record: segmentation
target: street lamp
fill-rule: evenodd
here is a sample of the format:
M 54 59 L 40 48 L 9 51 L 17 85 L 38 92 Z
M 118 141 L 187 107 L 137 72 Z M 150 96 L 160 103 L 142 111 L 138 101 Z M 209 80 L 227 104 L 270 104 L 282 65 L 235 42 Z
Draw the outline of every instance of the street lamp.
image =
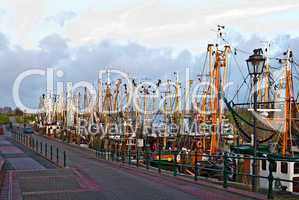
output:
M 260 76 L 263 72 L 264 67 L 266 59 L 263 55 L 263 52 L 261 48 L 253 50 L 253 54 L 246 60 L 247 65 L 249 74 L 251 77 L 253 81 L 253 96 L 254 94 L 253 102 L 253 106 L 254 112 L 257 112 L 257 88 L 258 76 Z M 253 142 L 254 158 L 252 164 L 252 175 L 253 173 L 252 180 L 252 189 L 253 191 L 257 191 L 257 181 L 256 177 L 257 173 L 257 163 L 255 159 L 256 158 L 258 145 L 256 133 L 256 119 L 257 118 L 253 117 Z
M 266 59 L 265 58 L 263 55 L 263 52 L 261 48 L 257 49 L 255 49 L 253 50 L 253 54 L 246 60 L 249 73 L 252 76 L 257 76 L 263 73 L 263 71 Z

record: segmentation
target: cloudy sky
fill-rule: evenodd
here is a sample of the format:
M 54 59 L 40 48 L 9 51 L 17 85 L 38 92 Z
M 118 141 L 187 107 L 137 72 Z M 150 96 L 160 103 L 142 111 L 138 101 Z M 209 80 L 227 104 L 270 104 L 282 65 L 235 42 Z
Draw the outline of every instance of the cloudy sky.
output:
M 184 71 L 185 66 L 190 66 L 195 74 L 200 72 L 203 54 L 206 49 L 207 44 L 214 41 L 216 37 L 215 31 L 217 23 L 226 26 L 226 37 L 233 45 L 249 51 L 257 47 L 263 47 L 263 41 L 271 41 L 274 52 L 282 51 L 289 47 L 294 48 L 294 52 L 299 54 L 299 25 L 299 0 L 265 0 L 261 1 L 247 0 L 208 0 L 204 1 L 194 0 L 185 1 L 181 0 L 108 0 L 0 0 L 0 6 L 0 100 L 0 106 L 6 105 L 14 106 L 12 95 L 12 86 L 15 79 L 20 73 L 27 69 L 53 67 L 64 70 L 66 80 L 97 80 L 96 72 L 108 66 L 119 67 L 138 76 L 161 77 L 174 71 Z M 27 104 L 37 104 L 38 96 L 44 88 L 44 80 L 34 77 L 22 85 L 21 96 Z

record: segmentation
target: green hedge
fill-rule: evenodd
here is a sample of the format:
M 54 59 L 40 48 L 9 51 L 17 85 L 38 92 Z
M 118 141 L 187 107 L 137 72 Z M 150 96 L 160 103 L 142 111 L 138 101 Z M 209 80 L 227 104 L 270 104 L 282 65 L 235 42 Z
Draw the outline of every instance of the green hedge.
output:
M 33 115 L 29 115 L 31 116 L 16 116 L 16 122 L 21 124 L 26 123 L 31 123 L 35 121 L 35 116 Z
M 9 117 L 7 115 L 1 114 L 0 115 L 0 124 L 5 124 L 9 123 Z

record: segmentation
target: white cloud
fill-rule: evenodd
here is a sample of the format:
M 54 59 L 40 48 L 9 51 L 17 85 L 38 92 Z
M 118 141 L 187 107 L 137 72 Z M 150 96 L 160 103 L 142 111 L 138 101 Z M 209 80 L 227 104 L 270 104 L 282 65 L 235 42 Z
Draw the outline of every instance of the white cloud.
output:
M 187 6 L 182 2 L 178 1 L 172 1 L 168 3 L 154 0 L 150 1 L 136 2 L 128 4 L 121 3 L 121 6 L 115 2 L 100 1 L 89 1 L 84 4 L 70 1 L 60 3 L 59 6 L 54 6 L 50 0 L 37 1 L 33 0 L 2 0 L 0 5 L 6 13 L 5 23 L 0 19 L 0 26 L 5 32 L 9 38 L 12 38 L 12 42 L 27 48 L 36 48 L 39 40 L 48 34 L 57 33 L 70 39 L 70 44 L 76 46 L 108 39 L 127 42 L 128 41 L 137 42 L 150 47 L 173 47 L 179 49 L 189 48 L 193 51 L 203 51 L 206 47 L 206 41 L 214 39 L 212 30 L 218 24 L 223 24 L 241 32 L 248 33 L 263 32 L 273 37 L 281 29 L 287 33 L 299 31 L 299 27 L 294 27 L 293 23 L 299 20 L 299 15 L 285 21 L 263 20 L 264 16 L 275 16 L 286 13 L 289 11 L 299 11 L 299 4 L 291 0 L 287 0 L 282 3 L 276 0 L 254 1 L 237 1 L 233 0 L 223 3 L 223 1 L 205 1 L 199 4 L 192 2 Z M 58 27 L 53 23 L 49 23 L 49 20 L 59 25 Z
M 65 23 L 69 21 L 70 20 L 71 20 L 77 16 L 77 14 L 75 12 L 71 11 L 63 11 L 65 12 L 61 12 L 54 16 L 47 17 L 46 20 L 47 21 L 52 21 L 56 23 L 62 27 L 66 24 Z
M 282 12 L 282 11 L 298 9 L 299 8 L 299 4 L 292 4 L 290 5 L 282 5 L 267 7 L 254 7 L 236 8 L 225 11 L 219 14 L 211 15 L 207 17 L 208 22 L 212 22 L 217 20 L 224 19 L 244 18 L 251 17 L 260 17 L 258 16 L 263 15 L 270 14 L 276 12 Z

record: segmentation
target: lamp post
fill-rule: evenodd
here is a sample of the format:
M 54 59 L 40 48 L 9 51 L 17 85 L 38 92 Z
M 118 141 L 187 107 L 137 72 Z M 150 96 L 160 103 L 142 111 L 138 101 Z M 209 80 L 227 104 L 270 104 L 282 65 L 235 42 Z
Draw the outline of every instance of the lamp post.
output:
M 249 74 L 251 76 L 253 83 L 253 108 L 254 112 L 257 112 L 257 88 L 258 76 L 260 76 L 263 72 L 264 67 L 265 63 L 265 58 L 264 58 L 262 49 L 258 48 L 260 49 L 257 49 L 253 50 L 253 54 L 246 60 L 247 65 Z M 257 163 L 255 159 L 257 154 L 258 145 L 256 131 L 256 117 L 253 117 L 253 142 L 254 158 L 252 162 L 252 189 L 253 191 L 257 191 L 257 181 L 256 177 L 258 169 L 257 168 Z

